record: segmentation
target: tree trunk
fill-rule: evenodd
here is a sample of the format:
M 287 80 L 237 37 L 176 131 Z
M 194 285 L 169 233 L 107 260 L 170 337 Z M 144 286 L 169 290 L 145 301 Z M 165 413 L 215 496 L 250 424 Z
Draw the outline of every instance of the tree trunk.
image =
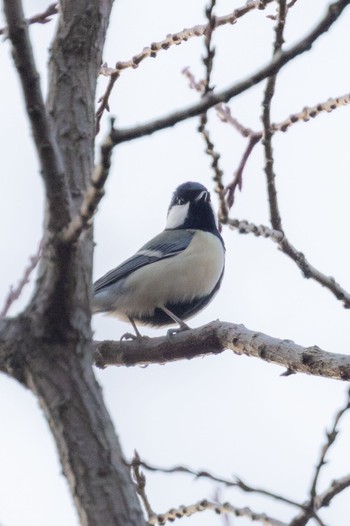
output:
M 119 444 L 112 424 L 103 402 L 101 391 L 94 377 L 91 365 L 91 343 L 75 342 L 62 344 L 56 343 L 45 344 L 41 341 L 38 348 L 32 348 L 27 371 L 27 384 L 37 396 L 44 411 L 57 444 L 64 473 L 68 480 L 82 525 L 99 526 L 139 525 L 144 523 L 137 498 L 123 459 Z
M 1 324 L 0 353 L 0 368 L 30 388 L 39 399 L 56 441 L 64 473 L 67 478 L 82 524 L 88 526 L 133 526 L 145 524 L 134 486 L 124 462 L 117 437 L 92 370 L 93 356 L 90 307 L 93 241 L 92 230 L 82 235 L 77 242 L 65 242 L 59 233 L 79 211 L 84 193 L 89 184 L 94 165 L 95 114 L 95 97 L 96 81 L 101 63 L 104 42 L 113 0 L 61 0 L 57 33 L 51 49 L 49 94 L 46 113 L 44 108 L 28 35 L 20 0 L 4 0 L 16 65 L 20 76 L 44 179 L 47 200 L 43 249 L 34 295 L 25 313 L 12 320 L 6 320 Z

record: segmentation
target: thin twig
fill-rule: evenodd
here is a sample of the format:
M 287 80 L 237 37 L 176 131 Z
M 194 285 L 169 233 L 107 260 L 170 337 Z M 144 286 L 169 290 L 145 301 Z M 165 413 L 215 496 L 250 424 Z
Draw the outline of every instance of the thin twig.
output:
M 226 196 L 227 204 L 229 209 L 233 206 L 236 188 L 242 189 L 243 177 L 243 172 L 246 164 L 255 146 L 261 139 L 261 134 L 257 133 L 250 136 L 246 149 L 243 154 L 242 158 L 238 167 L 234 174 L 233 181 L 226 187 L 227 193 L 227 198 Z
M 146 478 L 144 474 L 140 469 L 140 458 L 138 453 L 135 449 L 134 453 L 134 457 L 130 465 L 135 483 L 136 490 L 142 501 L 146 510 L 149 520 L 156 516 L 150 504 L 147 496 L 145 490 L 146 482 Z
M 321 272 L 315 267 L 311 265 L 303 253 L 297 250 L 284 235 L 283 239 L 279 244 L 281 250 L 295 262 L 302 272 L 305 278 L 309 279 L 310 278 L 319 283 L 330 291 L 337 299 L 343 303 L 344 308 L 350 308 L 350 293 L 341 286 L 332 276 L 328 276 Z
M 183 465 L 168 467 L 163 467 L 155 466 L 143 460 L 140 460 L 140 464 L 143 468 L 153 472 L 166 473 L 170 474 L 175 473 L 180 473 L 192 475 L 197 479 L 201 478 L 205 478 L 217 483 L 222 484 L 227 487 L 235 487 L 240 489 L 245 492 L 260 494 L 280 501 L 296 507 L 301 508 L 301 504 L 278 494 L 259 488 L 254 487 L 247 484 L 237 477 L 232 480 L 217 476 L 206 470 L 195 470 Z
M 216 26 L 216 18 L 213 12 L 216 5 L 216 0 L 210 0 L 209 4 L 206 9 L 205 13 L 208 21 L 206 29 L 204 34 L 205 38 L 204 40 L 206 53 L 202 60 L 205 67 L 206 72 L 206 76 L 204 80 L 204 89 L 203 94 L 204 96 L 212 90 L 211 85 L 211 78 L 215 53 L 215 49 L 212 44 L 212 39 L 214 30 Z
M 272 138 L 273 132 L 271 128 L 271 104 L 274 94 L 277 74 L 270 76 L 267 82 L 263 102 L 263 113 L 262 117 L 263 127 L 263 143 L 265 154 L 265 170 L 267 181 L 268 199 L 269 203 L 271 224 L 273 229 L 282 231 L 282 223 L 278 204 L 276 187 L 275 182 L 274 164 L 272 144 Z M 286 0 L 279 0 L 279 5 L 277 23 L 275 30 L 276 34 L 273 49 L 273 57 L 278 56 L 281 52 L 284 41 L 283 37 L 286 15 Z
M 236 188 L 242 189 L 243 172 L 247 161 L 254 147 L 262 139 L 262 133 L 256 133 L 245 127 L 235 119 L 232 115 L 229 107 L 221 103 L 215 106 L 215 110 L 223 122 L 229 122 L 244 137 L 249 137 L 248 145 L 243 155 L 238 168 L 234 174 L 233 181 L 225 188 L 222 182 L 223 172 L 219 169 L 218 163 L 220 156 L 214 149 L 214 145 L 210 137 L 208 129 L 206 128 L 207 120 L 206 113 L 201 116 L 201 125 L 199 129 L 203 136 L 207 146 L 206 152 L 213 158 L 212 166 L 215 173 L 214 180 L 217 184 L 215 190 L 218 194 L 219 198 L 219 212 L 218 214 L 220 223 L 226 223 L 228 218 L 228 213 L 233 204 Z M 203 95 L 205 92 L 206 81 L 197 81 L 187 66 L 183 72 L 189 82 L 190 87 Z
M 198 129 L 204 140 L 206 147 L 206 152 L 211 160 L 211 166 L 214 173 L 215 191 L 218 195 L 219 203 L 219 207 L 218 214 L 219 222 L 226 220 L 228 213 L 225 196 L 225 188 L 223 182 L 223 172 L 219 165 L 220 155 L 215 146 L 211 137 L 207 126 L 208 120 L 206 111 L 200 116 L 200 125 Z M 215 49 L 212 45 L 212 38 L 216 23 L 216 17 L 212 14 L 216 4 L 216 0 L 212 0 L 206 10 L 206 14 L 208 21 L 207 28 L 205 32 L 205 42 L 206 56 L 202 58 L 206 71 L 205 79 L 196 88 L 204 98 L 211 90 L 211 78 L 214 58 L 215 56 Z M 191 75 L 188 68 L 184 72 L 188 77 Z
M 215 108 L 221 121 L 227 123 L 231 124 L 244 138 L 249 138 L 253 135 L 260 133 L 262 138 L 262 132 L 256 132 L 251 129 L 246 127 L 239 122 L 232 114 L 229 106 L 222 104 L 218 104 Z
M 315 469 L 315 473 L 312 482 L 310 492 L 310 505 L 314 510 L 316 495 L 317 497 L 317 485 L 321 471 L 323 467 L 326 463 L 326 456 L 337 437 L 339 432 L 337 428 L 340 420 L 345 413 L 350 409 L 350 389 L 348 393 L 346 405 L 340 410 L 336 413 L 334 420 L 333 425 L 330 432 L 326 432 L 326 437 L 327 439 L 321 450 L 321 454 L 318 462 Z
M 211 510 L 218 514 L 230 513 L 238 517 L 246 517 L 252 521 L 261 523 L 265 526 L 287 526 L 287 524 L 271 517 L 263 513 L 259 513 L 252 511 L 249 507 L 242 508 L 238 508 L 227 502 L 222 504 L 213 502 L 207 500 L 203 500 L 197 503 L 172 509 L 164 513 L 156 515 L 148 521 L 148 525 L 163 525 L 169 521 L 173 521 L 179 518 L 188 517 L 198 512 L 202 512 L 206 510 Z
M 247 234 L 251 233 L 258 237 L 270 238 L 277 243 L 278 243 L 283 239 L 284 235 L 281 231 L 271 229 L 270 227 L 263 225 L 256 225 L 245 220 L 234 219 L 228 218 L 226 224 L 228 224 L 230 228 L 238 230 L 239 233 L 243 234 Z
M 292 125 L 298 122 L 306 122 L 316 117 L 322 113 L 325 112 L 329 113 L 338 108 L 350 104 L 350 93 L 345 95 L 339 96 L 334 98 L 330 98 L 326 101 L 322 102 L 310 107 L 304 107 L 302 111 L 291 115 L 286 119 L 278 123 L 271 124 L 271 128 L 273 132 L 280 131 L 284 132 L 288 130 Z
M 332 276 L 328 276 L 320 271 L 309 262 L 304 254 L 296 249 L 289 241 L 286 237 L 285 233 L 281 231 L 273 229 L 263 225 L 256 225 L 247 221 L 228 218 L 226 222 L 231 228 L 239 231 L 239 233 L 246 234 L 251 233 L 255 235 L 268 238 L 277 243 L 282 252 L 293 260 L 301 270 L 305 278 L 314 280 L 329 290 L 338 300 L 342 302 L 345 308 L 350 308 L 350 293 L 341 286 Z
M 7 314 L 9 310 L 12 305 L 20 296 L 26 284 L 29 283 L 30 276 L 36 267 L 41 258 L 42 242 L 41 240 L 36 254 L 30 257 L 29 263 L 25 269 L 22 277 L 16 287 L 11 286 L 9 292 L 7 296 L 2 310 L 0 314 L 0 318 L 4 318 Z
M 51 4 L 50 4 L 44 12 L 40 13 L 29 18 L 26 21 L 29 25 L 37 23 L 41 24 L 45 24 L 51 21 L 52 20 L 52 16 L 58 13 L 58 3 L 56 2 Z M 7 27 L 0 28 L 0 35 L 4 35 L 7 36 L 8 34 L 8 27 L 6 26 Z
M 326 432 L 326 441 L 321 450 L 320 457 L 315 468 L 314 476 L 311 483 L 310 494 L 310 498 L 308 502 L 304 504 L 304 510 L 296 517 L 292 521 L 290 526 L 305 526 L 307 523 L 321 507 L 328 506 L 333 498 L 342 491 L 350 486 L 350 477 L 348 476 L 333 482 L 330 488 L 320 495 L 317 495 L 317 485 L 322 468 L 326 465 L 326 456 L 337 437 L 339 432 L 337 428 L 340 420 L 346 412 L 348 412 L 350 408 L 350 388 L 347 394 L 347 398 L 345 406 L 336 413 L 330 432 Z
M 350 475 L 345 476 L 339 479 L 333 480 L 329 488 L 326 489 L 323 493 L 319 494 L 315 500 L 316 507 L 319 509 L 322 507 L 327 507 L 330 503 L 333 498 L 346 489 L 350 487 Z
M 310 50 L 315 41 L 324 33 L 327 32 L 332 25 L 340 16 L 345 8 L 350 4 L 350 0 L 339 0 L 330 5 L 326 13 L 319 23 L 303 38 L 288 50 L 280 53 L 273 58 L 270 63 L 260 69 L 255 73 L 225 90 L 217 93 L 211 93 L 204 99 L 191 106 L 145 124 L 130 128 L 124 129 L 114 129 L 113 136 L 114 145 L 139 138 L 173 126 L 182 121 L 199 115 L 220 103 L 227 102 L 231 99 L 256 85 L 266 78 L 277 73 L 289 62 L 303 53 Z
M 223 183 L 223 172 L 219 165 L 220 155 L 216 150 L 211 138 L 208 130 L 206 126 L 207 120 L 206 116 L 201 119 L 199 130 L 205 142 L 206 146 L 206 152 L 211 159 L 211 166 L 213 170 L 214 174 L 213 179 L 215 183 L 214 191 L 217 193 L 219 201 L 218 218 L 220 224 L 226 222 L 228 217 L 228 209 L 225 196 L 226 191 L 225 187 Z

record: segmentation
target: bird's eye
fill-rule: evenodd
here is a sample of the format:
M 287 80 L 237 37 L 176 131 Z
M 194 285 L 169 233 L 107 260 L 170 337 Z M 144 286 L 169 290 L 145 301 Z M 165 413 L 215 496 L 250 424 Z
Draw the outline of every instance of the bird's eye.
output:
M 184 204 L 185 203 L 185 199 L 182 197 L 178 197 L 177 200 L 177 204 L 180 205 Z

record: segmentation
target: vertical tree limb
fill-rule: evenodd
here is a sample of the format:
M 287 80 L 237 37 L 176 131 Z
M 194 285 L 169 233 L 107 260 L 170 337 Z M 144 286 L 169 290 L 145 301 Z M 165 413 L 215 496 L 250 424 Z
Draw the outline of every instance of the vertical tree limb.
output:
M 40 162 L 42 176 L 44 181 L 46 194 L 49 205 L 48 229 L 54 232 L 60 230 L 70 217 L 68 190 L 62 160 L 52 130 L 45 107 L 40 85 L 40 79 L 36 68 L 28 31 L 28 23 L 25 19 L 21 0 L 4 0 L 4 6 L 8 27 L 8 35 L 11 41 L 13 57 L 21 83 L 27 112 L 31 125 L 34 139 Z

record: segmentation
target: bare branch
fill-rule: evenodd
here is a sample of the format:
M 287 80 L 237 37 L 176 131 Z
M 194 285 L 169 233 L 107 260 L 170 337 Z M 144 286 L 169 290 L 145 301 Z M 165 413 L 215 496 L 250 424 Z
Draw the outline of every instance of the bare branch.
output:
M 52 16 L 58 13 L 58 3 L 54 3 L 49 5 L 45 11 L 31 17 L 26 20 L 29 26 L 30 25 L 36 23 L 42 24 L 46 24 L 52 20 Z M 2 27 L 4 28 L 0 28 L 0 35 L 4 35 L 7 36 L 8 34 L 8 28 L 6 27 Z
M 317 485 L 320 474 L 322 468 L 326 463 L 325 459 L 327 454 L 337 437 L 338 431 L 337 427 L 341 418 L 350 408 L 350 391 L 349 389 L 347 400 L 345 407 L 338 411 L 335 416 L 333 425 L 331 431 L 326 433 L 327 440 L 321 450 L 321 454 L 315 470 L 315 474 L 312 483 L 310 491 L 310 502 L 312 507 L 314 507 L 315 500 L 317 493 Z
M 319 115 L 323 112 L 330 112 L 338 108 L 350 104 L 350 94 L 346 94 L 335 98 L 329 98 L 327 101 L 319 103 L 314 106 L 310 107 L 305 107 L 300 113 L 293 114 L 283 121 L 279 123 L 272 124 L 271 128 L 274 132 L 279 131 L 285 132 L 294 124 L 298 122 L 306 122 L 313 118 L 317 117 Z
M 137 492 L 141 499 L 145 507 L 149 520 L 156 516 L 150 504 L 147 496 L 145 490 L 146 482 L 146 478 L 144 474 L 140 469 L 140 458 L 138 452 L 135 450 L 133 459 L 130 465 L 134 479 L 136 487 Z
M 249 139 L 248 144 L 244 152 L 239 165 L 234 175 L 233 180 L 226 188 L 227 192 L 227 203 L 229 208 L 231 208 L 234 202 L 235 192 L 237 188 L 242 189 L 243 179 L 243 172 L 247 162 L 256 144 L 260 141 L 262 136 L 261 133 L 257 133 L 251 135 Z
M 214 149 L 214 145 L 210 137 L 209 131 L 206 126 L 207 122 L 206 112 L 202 115 L 199 130 L 203 136 L 207 146 L 206 152 L 212 159 L 212 167 L 214 171 L 214 180 L 217 184 L 215 189 L 219 196 L 219 221 L 224 224 L 227 222 L 229 208 L 233 206 L 235 192 L 238 187 L 241 191 L 243 172 L 247 161 L 256 144 L 262 139 L 262 132 L 255 132 L 245 127 L 232 116 L 230 109 L 227 105 L 221 103 L 215 106 L 216 111 L 222 122 L 228 122 L 245 137 L 249 137 L 249 141 L 238 168 L 234 174 L 233 181 L 225 188 L 222 182 L 223 174 L 219 167 L 218 163 L 220 156 Z M 203 95 L 208 92 L 206 89 L 207 80 L 198 82 L 188 67 L 183 69 L 183 73 L 189 81 L 190 87 Z
M 106 64 L 103 65 L 99 73 L 110 78 L 105 94 L 99 100 L 100 104 L 96 113 L 96 133 L 98 133 L 102 116 L 105 110 L 109 111 L 109 98 L 115 83 L 122 71 L 128 68 L 137 68 L 142 61 L 148 57 L 155 58 L 160 51 L 168 49 L 174 45 L 179 45 L 194 37 L 200 37 L 206 34 L 208 30 L 208 24 L 194 26 L 173 34 L 169 34 L 166 38 L 158 42 L 153 42 L 149 47 L 145 47 L 142 51 L 127 61 L 120 61 L 116 63 L 115 68 L 111 68 Z M 246 4 L 239 8 L 235 9 L 232 13 L 220 17 L 216 17 L 211 31 L 221 26 L 229 24 L 234 25 L 238 19 L 254 9 L 261 8 L 261 0 L 249 0 Z M 266 0 L 266 5 L 273 1 L 271 0 Z
M 332 499 L 344 490 L 350 487 L 350 475 L 345 476 L 345 477 L 332 481 L 330 487 L 322 493 L 318 495 L 315 501 L 316 508 L 319 509 L 322 507 L 328 507 Z
M 260 236 L 268 238 L 277 243 L 282 252 L 291 258 L 295 262 L 302 272 L 305 278 L 309 279 L 313 279 L 329 290 L 338 300 L 342 302 L 345 308 L 350 308 L 350 293 L 343 288 L 333 277 L 326 275 L 309 263 L 304 254 L 296 249 L 289 241 L 283 232 L 268 227 L 263 225 L 256 225 L 244 220 L 232 219 L 228 218 L 226 222 L 232 229 L 236 229 L 243 234 L 251 233 L 259 237 Z
M 176 520 L 177 518 L 188 517 L 198 512 L 201 512 L 207 510 L 211 510 L 218 514 L 224 514 L 229 513 L 234 515 L 237 517 L 245 517 L 254 522 L 258 522 L 266 526 L 287 526 L 286 524 L 263 513 L 256 513 L 247 507 L 243 508 L 238 508 L 227 502 L 222 504 L 208 501 L 209 500 L 203 500 L 195 504 L 174 508 L 162 514 L 159 514 L 151 518 L 148 522 L 149 525 L 163 525 L 167 522 Z
M 288 240 L 285 236 L 279 244 L 281 250 L 293 260 L 298 266 L 302 272 L 305 278 L 309 278 L 313 279 L 332 292 L 337 299 L 342 302 L 345 308 L 350 308 L 350 295 L 333 277 L 325 275 L 312 265 L 308 261 L 303 253 L 298 251 Z
M 94 342 L 95 350 L 95 362 L 98 367 L 103 368 L 108 365 L 127 366 L 156 364 L 162 364 L 183 359 L 191 359 L 196 357 L 217 354 L 229 349 L 238 355 L 244 355 L 259 358 L 265 361 L 280 365 L 292 371 L 341 380 L 350 381 L 350 356 L 325 351 L 316 346 L 308 347 L 302 347 L 289 340 L 282 340 L 254 331 L 249 330 L 242 325 L 219 321 L 215 321 L 201 327 L 182 332 L 171 338 L 166 337 L 148 338 L 132 341 L 110 341 Z
M 216 5 L 216 0 L 210 0 L 209 4 L 206 9 L 206 14 L 208 21 L 204 34 L 205 38 L 204 40 L 205 44 L 206 55 L 202 58 L 206 71 L 206 77 L 204 81 L 204 96 L 212 89 L 210 85 L 214 58 L 215 56 L 215 49 L 212 44 L 213 33 L 216 27 L 216 18 L 213 13 Z
M 155 466 L 141 459 L 139 463 L 143 468 L 153 472 L 165 473 L 169 474 L 178 473 L 193 475 L 196 479 L 205 478 L 217 483 L 222 484 L 227 487 L 234 487 L 240 489 L 245 492 L 260 494 L 277 500 L 296 507 L 302 508 L 301 504 L 278 494 L 259 488 L 248 485 L 239 478 L 235 476 L 234 479 L 226 479 L 215 475 L 206 470 L 195 470 L 183 465 L 163 468 L 163 467 Z M 134 462 L 134 458 L 129 465 L 131 466 Z
M 273 132 L 271 126 L 271 103 L 275 92 L 276 74 L 268 78 L 263 101 L 263 113 L 262 120 L 264 129 L 263 132 L 263 143 L 265 154 L 265 170 L 267 181 L 268 198 L 270 210 L 270 218 L 273 229 L 282 231 L 282 223 L 278 205 L 277 194 L 275 183 L 274 162 L 272 144 L 272 138 Z M 287 9 L 286 4 L 286 0 L 279 0 L 279 5 L 277 23 L 275 30 L 276 34 L 273 50 L 273 57 L 278 56 L 281 52 L 284 41 L 283 36 Z
M 220 158 L 220 154 L 215 150 L 215 146 L 212 140 L 208 130 L 206 126 L 207 122 L 206 114 L 203 114 L 199 128 L 199 132 L 200 132 L 205 142 L 206 146 L 206 152 L 211 159 L 211 166 L 213 170 L 214 174 L 213 180 L 216 184 L 214 189 L 218 196 L 219 202 L 218 218 L 220 223 L 226 223 L 228 216 L 228 210 L 225 195 L 226 191 L 223 182 L 223 172 L 220 167 L 219 162 Z
M 45 185 L 47 198 L 50 204 L 50 211 L 48 227 L 50 231 L 56 231 L 61 229 L 69 219 L 69 201 L 66 181 L 62 163 L 51 129 L 45 107 L 41 90 L 39 76 L 37 72 L 29 37 L 28 26 L 25 20 L 21 0 L 4 0 L 5 13 L 7 20 L 9 36 L 12 44 L 14 61 L 20 78 L 24 95 L 27 113 L 30 121 L 41 166 L 41 171 Z
M 245 220 L 241 220 L 228 218 L 227 223 L 231 229 L 236 229 L 242 234 L 246 234 L 251 233 L 258 237 L 270 238 L 274 241 L 278 243 L 282 240 L 284 236 L 281 231 L 274 230 L 267 226 L 263 225 L 256 225 Z
M 223 172 L 219 165 L 220 158 L 220 154 L 215 147 L 207 126 L 208 122 L 207 112 L 204 112 L 200 118 L 200 125 L 198 129 L 204 140 L 206 147 L 205 151 L 211 160 L 211 164 L 214 174 L 213 179 L 216 184 L 215 188 L 219 201 L 219 207 L 218 214 L 219 222 L 227 219 L 228 213 L 228 209 L 226 204 L 225 189 L 223 182 Z M 216 4 L 216 0 L 211 0 L 206 10 L 206 15 L 208 19 L 208 24 L 205 33 L 205 42 L 206 56 L 202 58 L 206 71 L 205 79 L 200 83 L 196 83 L 192 74 L 190 73 L 189 68 L 185 68 L 183 72 L 187 77 L 193 81 L 193 88 L 197 90 L 204 97 L 212 91 L 211 84 L 211 78 L 214 58 L 215 56 L 215 49 L 212 45 L 212 38 L 216 23 L 216 17 L 212 14 Z
M 231 124 L 242 136 L 246 138 L 256 134 L 260 133 L 261 137 L 263 132 L 255 132 L 251 129 L 246 127 L 239 122 L 232 114 L 229 106 L 223 104 L 219 104 L 215 108 L 221 121 L 227 123 Z
M 326 441 L 321 450 L 320 457 L 315 469 L 315 473 L 311 483 L 310 494 L 310 499 L 304 506 L 304 511 L 302 512 L 292 521 L 290 526 L 305 526 L 307 523 L 321 507 L 328 506 L 334 496 L 335 496 L 345 489 L 350 486 L 350 477 L 348 476 L 333 482 L 330 488 L 318 496 L 317 493 L 317 486 L 319 477 L 322 469 L 326 463 L 326 456 L 337 437 L 339 432 L 337 428 L 340 420 L 343 416 L 350 408 L 350 390 L 349 388 L 345 406 L 336 413 L 332 427 L 330 432 L 326 432 Z
M 287 5 L 288 9 L 292 8 L 295 4 L 296 4 L 297 0 L 290 0 L 290 1 Z
M 6 297 L 4 305 L 2 310 L 0 313 L 0 318 L 4 318 L 7 314 L 9 310 L 12 305 L 20 296 L 26 284 L 29 283 L 30 276 L 36 267 L 41 257 L 42 242 L 41 240 L 36 254 L 30 257 L 29 262 L 25 270 L 21 279 L 16 287 L 11 286 L 7 297 Z
M 290 61 L 300 54 L 310 50 L 313 44 L 322 34 L 326 32 L 339 17 L 343 11 L 349 4 L 350 0 L 339 0 L 330 5 L 325 15 L 313 30 L 310 31 L 307 35 L 288 50 L 280 53 L 273 58 L 271 62 L 240 82 L 219 93 L 211 93 L 201 101 L 187 108 L 175 112 L 167 116 L 133 128 L 121 129 L 115 129 L 113 133 L 113 141 L 115 145 L 142 137 L 172 126 L 189 118 L 197 116 L 222 102 L 226 102 L 257 84 L 266 78 L 277 73 L 280 70 Z

